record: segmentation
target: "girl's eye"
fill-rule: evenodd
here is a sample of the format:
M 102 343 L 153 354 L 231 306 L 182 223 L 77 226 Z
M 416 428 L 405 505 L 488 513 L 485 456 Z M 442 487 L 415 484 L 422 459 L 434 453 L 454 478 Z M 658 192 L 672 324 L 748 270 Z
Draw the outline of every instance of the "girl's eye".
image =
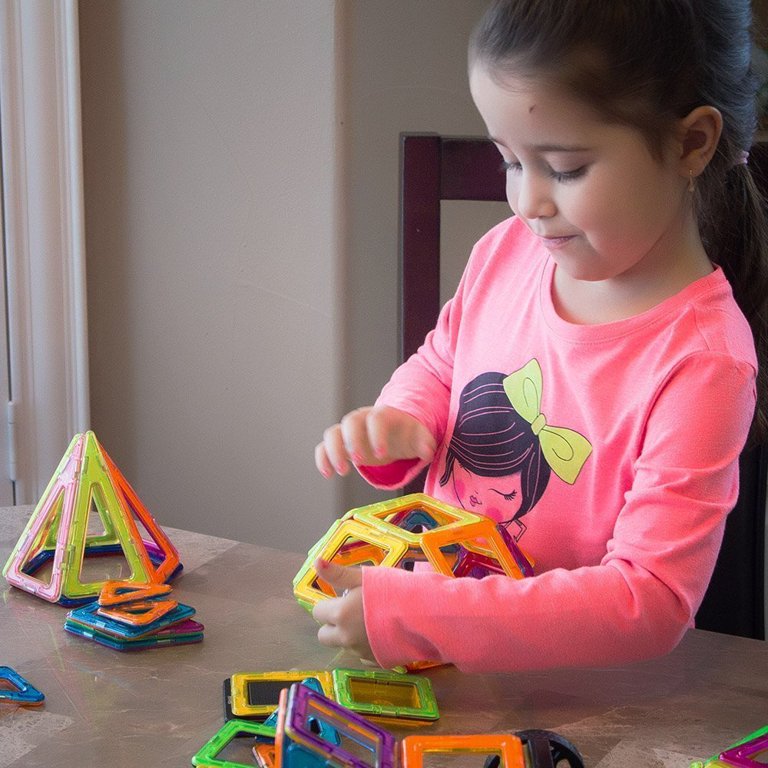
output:
M 502 162 L 500 170 L 504 173 L 511 172 L 520 172 L 522 169 L 522 165 L 517 161 L 506 161 L 506 160 Z
M 573 170 L 565 172 L 559 172 L 552 170 L 550 174 L 553 179 L 562 183 L 566 183 L 581 178 L 586 172 L 586 166 L 584 166 Z
M 552 179 L 560 183 L 565 183 L 579 179 L 587 172 L 587 166 L 583 166 L 573 170 L 567 171 L 557 171 L 551 168 L 547 169 L 547 175 Z M 513 172 L 519 174 L 522 170 L 522 164 L 518 161 L 503 161 L 501 167 L 501 171 L 505 173 Z

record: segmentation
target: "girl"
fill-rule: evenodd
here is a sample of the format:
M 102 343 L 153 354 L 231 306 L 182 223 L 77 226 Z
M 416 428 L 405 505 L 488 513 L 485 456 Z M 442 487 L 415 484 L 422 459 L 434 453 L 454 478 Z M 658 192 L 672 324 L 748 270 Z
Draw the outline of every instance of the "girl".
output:
M 745 159 L 755 129 L 755 83 L 750 71 L 749 0 L 495 0 L 475 29 L 468 54 L 472 97 L 503 160 L 513 217 L 494 228 L 476 245 L 455 295 L 416 355 L 396 371 L 373 407 L 358 409 L 327 430 L 316 452 L 316 465 L 325 476 L 355 468 L 375 487 L 399 488 L 430 463 L 425 492 L 452 504 L 469 502 L 501 523 L 526 515 L 517 539 L 536 564 L 536 576 L 519 581 L 496 575 L 477 580 L 382 568 L 347 569 L 318 562 L 320 572 L 341 597 L 320 602 L 314 610 L 321 643 L 349 648 L 388 667 L 424 658 L 447 662 L 469 671 L 617 664 L 667 653 L 693 623 L 714 566 L 728 513 L 738 496 L 738 458 L 751 429 L 758 440 L 765 426 L 765 385 L 756 363 L 765 346 L 768 288 L 764 208 Z M 495 401 L 482 407 L 483 427 L 464 417 L 478 383 L 495 380 Z M 507 470 L 489 474 L 488 464 L 466 460 L 466 446 L 479 444 L 485 455 L 505 454 Z M 526 428 L 508 426 L 511 411 Z

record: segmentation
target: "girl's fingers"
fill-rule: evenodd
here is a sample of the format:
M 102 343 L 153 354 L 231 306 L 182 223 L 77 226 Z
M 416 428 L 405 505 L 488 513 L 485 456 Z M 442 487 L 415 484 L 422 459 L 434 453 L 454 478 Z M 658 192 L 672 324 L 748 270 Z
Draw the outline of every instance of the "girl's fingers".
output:
M 342 476 L 347 475 L 353 464 L 357 466 L 373 466 L 387 464 L 395 460 L 417 458 L 428 461 L 433 458 L 435 450 L 435 439 L 417 419 L 395 408 L 385 406 L 360 408 L 345 415 L 339 423 L 324 431 L 323 440 L 315 449 L 315 465 L 324 477 L 330 477 L 334 472 Z
M 361 408 L 347 414 L 341 421 L 341 433 L 346 453 L 353 463 L 359 465 L 369 464 L 374 457 L 367 425 L 367 414 L 372 410 L 368 408 Z
M 335 626 L 338 620 L 337 613 L 338 609 L 333 603 L 334 598 L 328 598 L 319 601 L 313 608 L 312 615 L 316 622 L 325 626 Z
M 371 449 L 377 464 L 403 457 L 398 455 L 398 447 L 396 418 L 397 412 L 389 407 L 372 408 L 367 415 L 366 423 Z
M 327 459 L 327 464 L 321 460 L 321 464 L 342 476 L 346 475 L 349 472 L 350 466 L 343 440 L 340 425 L 337 424 L 325 430 L 323 440 L 322 446 Z
M 314 563 L 318 576 L 328 583 L 339 597 L 324 599 L 313 606 L 312 616 L 321 625 L 317 634 L 318 639 L 321 644 L 332 647 L 340 647 L 354 652 L 362 659 L 372 659 L 374 656 L 368 639 L 364 616 L 362 586 L 363 574 L 360 568 L 334 564 L 318 558 Z
M 326 479 L 332 476 L 335 471 L 327 454 L 324 443 L 320 443 L 315 448 L 314 455 L 316 468 Z
M 433 436 L 418 420 L 406 413 L 390 407 L 372 408 L 367 420 L 370 440 L 379 461 L 417 458 L 429 461 L 434 456 L 435 444 Z
M 321 644 L 330 647 L 343 647 L 343 643 L 341 642 L 340 633 L 337 627 L 331 624 L 323 624 L 318 630 L 317 634 L 318 640 Z
M 337 595 L 341 595 L 353 589 L 361 586 L 362 582 L 362 572 L 360 567 L 351 567 L 329 562 L 318 557 L 314 562 L 315 569 L 320 577 L 331 586 Z
M 354 638 L 349 635 L 343 628 L 335 625 L 326 623 L 319 627 L 317 634 L 318 641 L 324 646 L 336 648 L 343 648 L 361 655 L 361 647 L 367 652 L 368 657 L 372 657 L 372 653 L 365 642 L 362 642 L 359 648 Z
M 417 456 L 424 461 L 431 461 L 434 457 L 436 449 L 436 442 L 433 436 L 426 428 L 419 424 L 420 430 L 416 440 Z

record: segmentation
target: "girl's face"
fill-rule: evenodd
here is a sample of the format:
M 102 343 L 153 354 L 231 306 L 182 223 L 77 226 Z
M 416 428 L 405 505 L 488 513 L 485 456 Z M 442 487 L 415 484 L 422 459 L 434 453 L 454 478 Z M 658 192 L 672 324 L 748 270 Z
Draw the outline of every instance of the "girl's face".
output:
M 507 172 L 507 198 L 512 209 L 541 241 L 559 268 L 573 281 L 621 281 L 626 286 L 626 278 L 657 279 L 671 268 L 671 258 L 688 258 L 695 230 L 687 189 L 688 180 L 681 171 L 679 153 L 670 146 L 661 162 L 652 156 L 641 132 L 625 125 L 607 123 L 586 105 L 535 79 L 508 77 L 494 79 L 482 65 L 475 65 L 470 74 L 471 93 L 491 137 L 502 155 Z
M 456 461 L 453 468 L 452 477 L 454 491 L 458 504 L 465 510 L 489 517 L 497 522 L 509 522 L 521 508 L 522 498 L 519 473 L 501 477 L 484 477 L 473 474 Z

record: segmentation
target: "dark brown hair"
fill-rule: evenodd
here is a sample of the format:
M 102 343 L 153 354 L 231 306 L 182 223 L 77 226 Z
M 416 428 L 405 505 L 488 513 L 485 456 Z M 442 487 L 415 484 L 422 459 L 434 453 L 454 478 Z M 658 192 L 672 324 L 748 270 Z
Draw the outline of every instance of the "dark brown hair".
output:
M 701 238 L 710 257 L 723 268 L 739 305 L 751 326 L 758 355 L 758 399 L 751 440 L 762 441 L 768 433 L 768 221 L 765 203 L 743 158 L 750 148 L 757 125 L 756 106 L 757 81 L 751 67 L 751 12 L 749 0 L 495 0 L 476 26 L 469 45 L 470 64 L 482 64 L 491 73 L 527 73 L 559 83 L 611 121 L 629 125 L 641 131 L 655 157 L 660 158 L 674 123 L 699 105 L 715 106 L 723 115 L 723 130 L 715 155 L 697 181 L 695 207 Z

